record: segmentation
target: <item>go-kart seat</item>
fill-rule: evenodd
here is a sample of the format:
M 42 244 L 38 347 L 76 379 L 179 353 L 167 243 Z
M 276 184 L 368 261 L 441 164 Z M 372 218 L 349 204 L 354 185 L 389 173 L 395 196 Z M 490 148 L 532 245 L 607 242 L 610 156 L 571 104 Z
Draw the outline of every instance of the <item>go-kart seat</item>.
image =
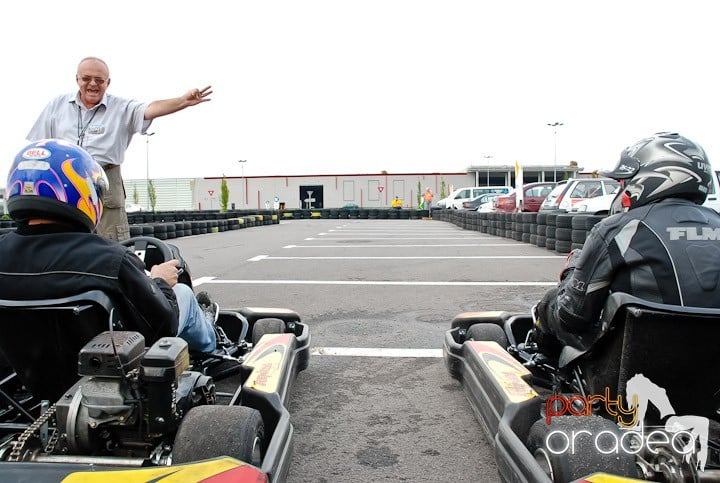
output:
M 92 290 L 65 298 L 23 301 L 0 300 L 0 350 L 30 393 L 36 397 L 54 402 L 78 380 L 78 353 L 93 337 L 110 328 L 109 322 L 112 306 L 110 299 L 103 291 Z
M 720 372 L 718 368 L 718 346 L 720 339 L 720 309 L 686 307 L 648 302 L 625 293 L 613 293 L 606 304 L 600 321 L 612 328 L 589 352 L 578 356 L 569 365 L 578 364 L 583 372 L 588 394 L 603 394 L 607 386 L 614 397 L 619 394 L 624 398 L 628 380 L 637 374 L 642 374 L 666 392 L 676 414 L 703 416 L 716 419 L 720 403 Z M 572 358 L 571 351 L 564 350 L 560 358 Z

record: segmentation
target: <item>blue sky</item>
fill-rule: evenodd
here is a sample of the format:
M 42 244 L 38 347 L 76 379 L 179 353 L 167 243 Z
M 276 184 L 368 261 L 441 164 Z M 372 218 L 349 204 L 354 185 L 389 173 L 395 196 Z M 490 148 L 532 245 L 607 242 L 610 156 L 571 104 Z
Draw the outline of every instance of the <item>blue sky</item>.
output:
M 720 166 L 719 81 L 715 66 L 720 38 L 715 1 L 482 1 L 372 0 L 354 1 L 196 2 L 159 0 L 86 2 L 41 0 L 17 3 L 0 20 L 5 71 L 0 81 L 5 97 L 0 126 L 0 173 L 3 177 L 37 115 L 53 95 L 76 90 L 74 75 L 78 60 L 91 54 L 103 58 L 110 64 L 113 94 L 147 101 L 178 96 L 190 88 L 213 84 L 212 102 L 154 121 L 149 146 L 143 136 L 134 137 L 123 167 L 125 178 L 145 178 L 148 146 L 151 178 L 239 175 L 245 158 L 244 175 L 457 171 L 492 160 L 496 164 L 552 164 L 555 154 L 551 122 L 564 122 L 557 135 L 558 164 L 574 160 L 587 169 L 611 167 L 624 146 L 661 129 L 678 131 L 704 145 L 716 167 Z

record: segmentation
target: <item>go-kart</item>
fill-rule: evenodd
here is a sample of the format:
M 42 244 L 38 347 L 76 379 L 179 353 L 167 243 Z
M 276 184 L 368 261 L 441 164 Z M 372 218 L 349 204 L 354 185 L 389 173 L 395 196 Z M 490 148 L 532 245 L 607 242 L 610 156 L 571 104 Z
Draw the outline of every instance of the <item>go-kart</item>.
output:
M 118 317 L 109 294 L 95 290 L 60 299 L 22 301 L 0 300 L 0 438 L 0 481 L 53 481 L 96 478 L 100 480 L 157 481 L 165 477 L 189 481 L 283 481 L 289 468 L 293 431 L 286 405 L 295 376 L 308 366 L 310 336 L 308 327 L 293 310 L 249 307 L 218 311 L 216 324 L 217 346 L 212 353 L 192 353 L 181 337 L 164 337 L 147 347 L 142 333 L 130 330 Z M 124 243 L 150 266 L 158 262 L 173 259 L 180 260 L 180 283 L 192 284 L 189 271 L 177 248 L 154 238 L 138 237 Z M 39 333 L 56 335 L 52 337 L 36 337 Z
M 628 481 L 645 480 L 675 482 L 720 481 L 720 374 L 717 351 L 720 334 L 720 310 L 676 306 L 653 303 L 622 293 L 612 293 L 598 323 L 604 335 L 586 352 L 562 345 L 557 351 L 546 350 L 535 329 L 535 308 L 528 314 L 501 312 L 461 313 L 454 318 L 444 338 L 443 357 L 450 375 L 460 381 L 476 417 L 495 452 L 499 475 L 504 482 Z

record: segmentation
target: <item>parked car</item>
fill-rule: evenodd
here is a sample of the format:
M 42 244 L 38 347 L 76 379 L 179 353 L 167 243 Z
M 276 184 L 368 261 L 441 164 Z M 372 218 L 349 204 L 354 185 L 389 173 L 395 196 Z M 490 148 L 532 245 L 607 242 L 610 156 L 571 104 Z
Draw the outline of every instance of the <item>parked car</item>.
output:
M 139 212 L 144 210 L 144 208 L 139 204 L 130 202 L 126 202 L 125 205 L 125 211 L 128 213 Z
M 523 207 L 522 211 L 529 212 L 538 212 L 542 203 L 555 186 L 556 182 L 535 182 L 523 185 Z M 499 196 L 495 200 L 495 211 L 512 212 L 516 211 L 517 197 L 517 192 L 515 190 L 508 194 Z
M 619 186 L 619 182 L 613 179 L 607 178 L 572 178 L 565 181 L 561 181 L 548 195 L 542 204 L 539 211 L 551 211 L 570 212 L 575 205 L 585 200 L 610 194 Z
M 459 188 L 455 190 L 447 197 L 438 202 L 438 206 L 442 205 L 442 207 L 450 209 L 462 209 L 462 203 L 484 194 L 505 194 L 510 192 L 513 188 L 509 186 L 484 186 L 482 187 L 471 187 Z
M 485 203 L 491 203 L 499 196 L 496 194 L 484 194 L 462 203 L 462 209 L 467 210 L 478 210 L 479 206 Z
M 587 199 L 574 205 L 570 212 L 580 214 L 590 214 L 605 215 L 609 214 L 613 200 L 615 199 L 620 188 L 619 185 L 612 193 L 605 195 Z

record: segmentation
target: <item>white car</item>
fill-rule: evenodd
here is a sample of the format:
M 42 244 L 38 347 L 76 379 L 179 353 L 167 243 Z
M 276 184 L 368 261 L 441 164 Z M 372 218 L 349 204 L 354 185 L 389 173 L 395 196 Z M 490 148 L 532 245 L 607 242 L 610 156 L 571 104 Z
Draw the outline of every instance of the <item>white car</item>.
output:
M 575 214 L 590 214 L 605 215 L 609 214 L 612 203 L 618 193 L 619 187 L 618 185 L 611 193 L 605 195 L 587 199 L 577 203 L 571 208 L 569 212 Z
M 125 211 L 128 213 L 139 212 L 144 210 L 142 206 L 139 204 L 134 203 L 126 202 L 125 207 Z
M 500 195 L 509 193 L 513 188 L 509 186 L 482 186 L 478 187 L 471 187 L 459 188 L 455 190 L 446 198 L 439 201 L 437 206 L 439 207 L 451 209 L 462 209 L 462 203 L 470 200 L 484 194 L 496 194 Z

